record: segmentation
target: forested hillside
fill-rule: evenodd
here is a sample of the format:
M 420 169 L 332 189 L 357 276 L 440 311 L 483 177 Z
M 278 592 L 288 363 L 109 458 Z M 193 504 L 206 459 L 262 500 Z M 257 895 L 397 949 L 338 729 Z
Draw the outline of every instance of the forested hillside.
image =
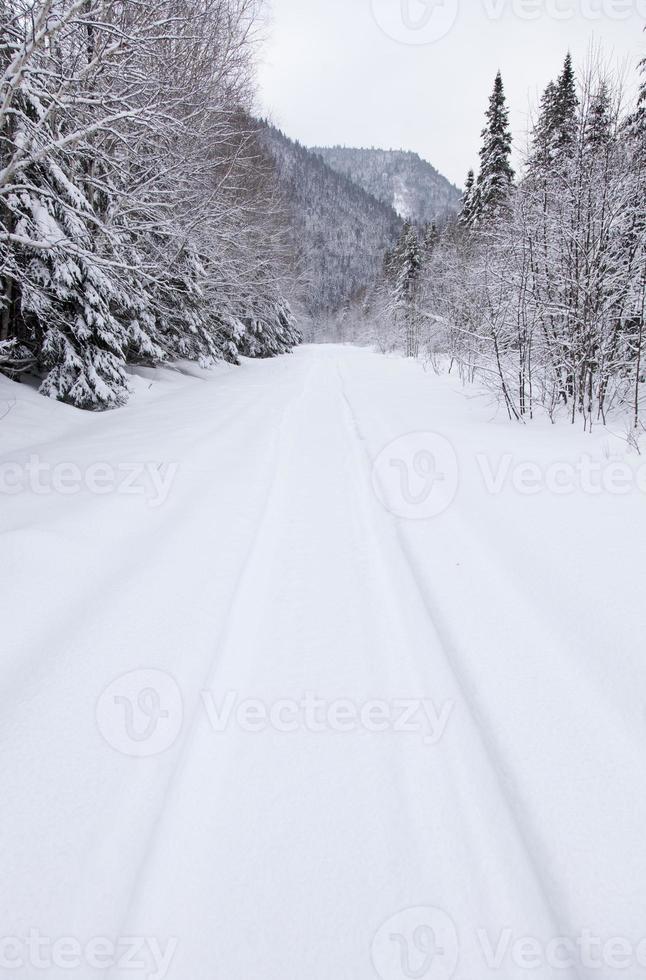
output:
M 269 124 L 263 123 L 261 133 L 274 161 L 279 181 L 289 208 L 300 259 L 303 304 L 306 312 L 312 316 L 334 312 L 346 302 L 374 283 L 381 270 L 385 251 L 396 241 L 402 223 L 393 208 L 381 202 L 349 179 L 330 168 L 322 159 Z
M 321 156 L 330 167 L 349 178 L 379 200 L 393 207 L 402 218 L 421 224 L 438 222 L 455 213 L 460 204 L 460 191 L 436 170 L 432 165 L 415 153 L 402 151 L 352 148 L 337 146 L 332 148 L 314 147 L 313 151 Z

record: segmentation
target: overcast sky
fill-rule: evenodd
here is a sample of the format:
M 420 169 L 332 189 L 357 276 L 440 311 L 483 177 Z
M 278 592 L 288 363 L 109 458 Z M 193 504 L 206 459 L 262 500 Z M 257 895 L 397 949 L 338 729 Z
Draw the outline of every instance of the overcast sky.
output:
M 352 145 L 415 150 L 461 187 L 468 168 L 476 165 L 484 113 L 496 71 L 501 68 L 510 104 L 515 138 L 521 143 L 530 107 L 550 79 L 558 73 L 568 47 L 578 62 L 584 61 L 591 44 L 601 44 L 606 57 L 627 67 L 632 84 L 636 77 L 633 69 L 645 52 L 646 0 L 271 0 L 260 74 L 259 108 L 291 136 L 308 145 Z

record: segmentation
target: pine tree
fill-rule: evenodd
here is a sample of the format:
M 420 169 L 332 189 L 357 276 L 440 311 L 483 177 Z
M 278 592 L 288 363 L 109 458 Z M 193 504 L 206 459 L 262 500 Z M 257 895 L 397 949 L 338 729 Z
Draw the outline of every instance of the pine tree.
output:
M 591 151 L 599 151 L 608 146 L 612 138 L 612 107 L 610 93 L 606 83 L 602 82 L 592 98 L 584 132 L 585 146 Z
M 439 241 L 440 236 L 437 227 L 435 223 L 427 222 L 424 226 L 421 244 L 422 261 L 424 262 L 431 256 Z
M 529 161 L 529 169 L 531 173 L 545 172 L 551 167 L 553 158 L 553 137 L 555 125 L 555 114 L 556 86 L 554 82 L 550 80 L 541 99 L 538 119 L 532 134 L 532 149 Z
M 580 105 L 577 93 L 577 86 L 575 73 L 573 67 L 571 55 L 568 51 L 562 72 L 557 81 L 554 92 L 552 131 L 552 149 L 557 158 L 562 155 L 570 155 L 574 148 L 577 136 L 578 112 Z
M 41 161 L 26 169 L 20 188 L 5 199 L 15 240 L 6 269 L 14 281 L 15 299 L 11 309 L 10 333 L 24 348 L 33 352 L 35 364 L 43 377 L 41 393 L 81 408 L 110 408 L 123 404 L 128 396 L 125 335 L 120 316 L 126 314 L 130 301 L 112 264 L 114 243 L 104 236 L 91 201 L 83 185 L 83 154 L 58 154 L 52 149 Z M 28 77 L 20 101 L 22 116 L 15 139 L 25 138 L 23 120 L 37 120 L 43 110 L 38 100 L 32 96 Z M 58 134 L 52 123 L 42 126 L 38 137 L 43 146 L 55 141 Z
M 419 240 L 416 230 L 410 222 L 406 222 L 402 231 L 395 254 L 394 265 L 396 276 L 393 293 L 395 316 L 405 326 L 406 356 L 417 357 L 419 352 L 419 328 L 417 304 L 422 268 L 422 254 Z
M 498 71 L 486 115 L 487 125 L 482 133 L 483 145 L 480 153 L 481 167 L 477 183 L 477 198 L 474 202 L 474 221 L 477 223 L 491 219 L 507 206 L 514 178 L 514 173 L 510 161 L 512 146 L 512 139 L 509 127 L 509 113 L 507 108 L 502 77 Z
M 237 362 L 241 350 L 259 357 L 287 350 L 301 339 L 283 290 L 292 286 L 294 264 L 284 245 L 285 232 L 274 224 L 274 176 L 250 141 L 246 91 L 251 68 L 243 20 L 221 16 L 228 2 L 159 5 L 150 0 L 135 4 L 106 4 L 99 0 L 56 0 L 55 4 L 36 4 L 39 28 L 0 0 L 0 68 L 4 75 L 0 105 L 0 370 L 12 376 L 30 369 L 42 379 L 42 393 L 89 410 L 123 405 L 128 393 L 127 363 L 158 363 L 183 356 L 209 365 L 219 358 Z
M 557 169 L 561 171 L 574 152 L 577 140 L 578 117 L 580 105 L 576 89 L 576 78 L 572 63 L 571 54 L 567 54 L 562 72 L 556 82 L 549 83 L 542 97 L 538 120 L 532 135 L 532 149 L 529 161 L 529 171 L 531 175 L 546 177 Z M 602 127 L 603 104 L 600 100 L 594 109 L 599 115 L 596 122 Z M 604 93 L 598 92 L 598 98 L 603 101 Z
M 470 228 L 472 225 L 478 209 L 478 190 L 476 186 L 476 182 L 474 170 L 470 169 L 466 179 L 465 188 L 462 199 L 461 207 L 458 218 L 459 222 L 465 227 Z

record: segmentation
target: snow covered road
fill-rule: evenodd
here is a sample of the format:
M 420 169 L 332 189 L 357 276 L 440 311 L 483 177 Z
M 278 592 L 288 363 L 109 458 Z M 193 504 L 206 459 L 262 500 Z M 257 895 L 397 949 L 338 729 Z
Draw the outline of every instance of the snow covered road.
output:
M 0 766 L 3 773 L 0 896 L 0 976 L 158 980 L 465 980 L 539 978 L 646 978 L 646 742 L 643 569 L 646 540 L 644 463 L 606 429 L 591 436 L 538 423 L 524 429 L 494 416 L 494 406 L 416 364 L 352 348 L 312 346 L 289 357 L 187 378 L 169 371 L 138 375 L 132 407 L 98 417 L 83 415 L 0 379 L 1 567 L 5 648 L 0 676 Z

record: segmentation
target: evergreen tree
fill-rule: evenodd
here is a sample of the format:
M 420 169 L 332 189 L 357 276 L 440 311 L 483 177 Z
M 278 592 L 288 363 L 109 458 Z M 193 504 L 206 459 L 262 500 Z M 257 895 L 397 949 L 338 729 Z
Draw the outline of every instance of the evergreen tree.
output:
M 549 83 L 542 97 L 538 120 L 532 135 L 532 149 L 529 161 L 529 173 L 535 177 L 541 177 L 545 179 L 557 169 L 561 170 L 574 151 L 577 143 L 578 115 L 580 105 L 576 90 L 576 78 L 572 63 L 571 54 L 567 54 L 562 72 L 557 81 Z M 603 129 L 604 98 L 609 94 L 599 92 L 593 114 L 597 114 L 596 125 Z
M 424 226 L 421 245 L 422 259 L 425 262 L 432 254 L 439 241 L 439 233 L 436 224 L 428 222 Z
M 562 72 L 557 81 L 554 91 L 552 130 L 552 148 L 557 157 L 561 155 L 570 155 L 576 145 L 579 103 L 577 92 L 576 78 L 571 55 L 568 51 Z
M 22 347 L 33 352 L 35 365 L 42 377 L 41 393 L 83 408 L 110 408 L 123 404 L 127 398 L 126 341 L 122 320 L 128 316 L 129 298 L 112 263 L 116 241 L 106 238 L 84 184 L 83 155 L 51 152 L 26 170 L 20 187 L 5 202 L 15 240 L 6 269 L 9 279 L 13 279 L 15 300 L 11 308 L 11 331 Z M 27 81 L 19 102 L 23 113 L 15 134 L 16 142 L 26 138 L 23 120 L 37 120 L 43 109 L 32 95 Z M 37 138 L 44 148 L 60 135 L 53 122 L 42 126 Z
M 502 77 L 498 71 L 486 115 L 487 124 L 482 134 L 483 144 L 480 154 L 481 167 L 477 183 L 477 200 L 474 200 L 474 221 L 478 223 L 494 217 L 507 206 L 514 178 L 514 173 L 510 161 L 512 146 L 512 139 L 509 127 L 509 113 L 507 108 Z
M 468 228 L 472 226 L 478 206 L 477 202 L 478 194 L 474 170 L 470 169 L 468 174 L 462 199 L 461 207 L 458 218 L 459 222 L 464 226 Z
M 402 231 L 395 254 L 394 263 L 396 274 L 393 293 L 395 315 L 397 320 L 405 326 L 406 356 L 415 358 L 419 352 L 419 328 L 417 304 L 422 268 L 422 251 L 416 230 L 410 222 L 406 222 Z
M 0 370 L 12 376 L 32 370 L 40 377 L 42 393 L 82 408 L 103 409 L 124 404 L 128 391 L 127 363 L 157 364 L 180 356 L 208 365 L 221 358 L 236 362 L 241 351 L 258 357 L 287 350 L 301 339 L 283 291 L 293 283 L 293 258 L 285 243 L 288 228 L 277 220 L 275 172 L 252 141 L 246 94 L 251 69 L 250 52 L 240 20 L 221 16 L 235 0 L 160 6 L 151 0 L 135 4 L 105 4 L 100 0 L 55 0 L 56 15 L 46 16 L 51 5 L 37 0 L 33 21 L 0 0 L 2 95 L 0 102 Z M 199 121 L 193 106 L 201 105 Z
M 585 126 L 585 146 L 592 151 L 598 151 L 608 146 L 612 138 L 612 107 L 610 94 L 607 83 L 603 82 L 593 96 Z
M 529 161 L 529 167 L 530 173 L 544 172 L 551 166 L 553 157 L 553 138 L 555 123 L 555 110 L 556 86 L 554 82 L 550 80 L 541 99 L 538 119 L 532 134 L 532 150 Z

